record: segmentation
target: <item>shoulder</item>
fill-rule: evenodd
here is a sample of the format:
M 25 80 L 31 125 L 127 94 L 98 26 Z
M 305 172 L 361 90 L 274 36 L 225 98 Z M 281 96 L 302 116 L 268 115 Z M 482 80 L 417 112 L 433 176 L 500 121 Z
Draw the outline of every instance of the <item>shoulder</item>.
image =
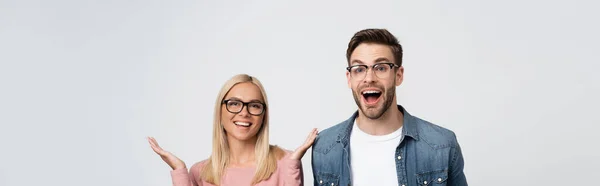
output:
M 209 159 L 204 159 L 204 160 L 197 162 L 192 165 L 192 168 L 196 167 L 197 168 L 201 168 L 205 166 L 207 164 L 208 160 Z
M 193 176 L 194 178 L 198 178 L 200 174 L 208 162 L 208 159 L 204 159 L 204 160 L 194 163 L 190 168 L 190 172 Z
M 278 167 L 278 169 L 281 167 L 285 167 L 295 169 L 301 169 L 302 165 L 300 160 L 294 160 L 289 157 L 293 154 L 293 151 L 283 148 L 275 146 L 277 150 L 278 151 L 276 155 Z
M 276 145 L 271 145 L 269 154 L 272 154 L 275 159 L 279 161 L 280 160 L 285 157 L 289 156 L 293 151 L 280 147 Z
M 316 150 L 323 149 L 327 149 L 336 143 L 349 128 L 350 122 L 351 119 L 348 119 L 328 128 L 325 129 L 319 132 L 313 144 L 313 149 Z
M 320 132 L 318 137 L 323 138 L 327 138 L 332 136 L 336 136 L 342 132 L 348 125 L 348 120 L 337 123 L 336 125 L 335 125 L 325 129 Z
M 427 143 L 434 148 L 454 147 L 458 145 L 456 135 L 453 131 L 449 129 L 433 123 L 429 121 L 413 116 L 415 124 L 416 124 L 419 136 L 419 138 Z

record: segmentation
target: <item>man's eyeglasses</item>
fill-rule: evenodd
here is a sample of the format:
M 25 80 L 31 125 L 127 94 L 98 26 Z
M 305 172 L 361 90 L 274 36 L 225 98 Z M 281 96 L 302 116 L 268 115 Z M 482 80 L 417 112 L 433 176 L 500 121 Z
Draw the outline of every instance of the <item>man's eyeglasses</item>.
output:
M 247 111 L 252 115 L 256 116 L 261 115 L 264 111 L 266 106 L 264 103 L 258 102 L 243 102 L 239 100 L 224 100 L 222 103 L 226 105 L 226 109 L 231 113 L 232 113 L 236 114 L 241 112 L 244 107 L 246 107 Z
M 350 72 L 351 78 L 358 80 L 359 79 L 361 80 L 365 78 L 368 70 L 370 67 L 372 70 L 378 78 L 384 79 L 389 77 L 393 68 L 397 68 L 398 66 L 394 63 L 378 63 L 371 66 L 363 65 L 355 65 L 347 67 L 345 68 Z

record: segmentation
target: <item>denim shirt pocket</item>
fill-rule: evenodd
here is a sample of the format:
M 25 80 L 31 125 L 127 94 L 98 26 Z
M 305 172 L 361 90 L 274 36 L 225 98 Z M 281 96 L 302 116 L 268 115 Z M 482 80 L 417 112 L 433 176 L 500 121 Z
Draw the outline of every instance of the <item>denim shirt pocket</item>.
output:
M 427 172 L 419 173 L 416 175 L 417 179 L 417 184 L 420 186 L 431 186 L 429 185 L 436 186 L 444 186 L 448 184 L 446 182 L 448 178 L 448 170 L 439 170 L 437 171 L 431 171 Z
M 317 173 L 317 179 L 316 181 L 319 186 L 335 186 L 339 185 L 339 176 L 331 173 L 326 173 L 321 172 Z

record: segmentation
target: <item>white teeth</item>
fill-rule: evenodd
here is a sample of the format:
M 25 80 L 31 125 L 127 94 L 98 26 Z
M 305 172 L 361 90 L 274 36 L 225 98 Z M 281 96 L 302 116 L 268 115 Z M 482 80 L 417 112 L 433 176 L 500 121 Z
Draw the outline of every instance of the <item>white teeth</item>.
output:
M 246 126 L 246 127 L 250 126 L 250 123 L 242 122 L 234 122 L 234 124 L 242 126 Z
M 368 91 L 363 91 L 362 94 L 369 94 L 380 93 L 380 91 L 370 90 L 366 90 Z

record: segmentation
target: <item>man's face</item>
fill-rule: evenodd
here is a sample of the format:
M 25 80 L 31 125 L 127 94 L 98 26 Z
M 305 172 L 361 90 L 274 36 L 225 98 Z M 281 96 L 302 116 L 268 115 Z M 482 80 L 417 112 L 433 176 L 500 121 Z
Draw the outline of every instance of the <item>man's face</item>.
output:
M 388 65 L 390 63 L 394 64 L 395 60 L 392 52 L 389 46 L 380 44 L 368 43 L 362 43 L 353 51 L 350 57 L 350 66 L 359 65 L 367 65 L 367 69 L 354 67 L 350 72 L 346 72 L 348 82 L 348 86 L 352 89 L 354 100 L 361 111 L 368 119 L 378 119 L 388 110 L 394 101 L 395 93 L 395 87 L 401 85 L 403 78 L 403 67 L 398 68 Z M 378 65 L 373 68 L 377 63 Z

